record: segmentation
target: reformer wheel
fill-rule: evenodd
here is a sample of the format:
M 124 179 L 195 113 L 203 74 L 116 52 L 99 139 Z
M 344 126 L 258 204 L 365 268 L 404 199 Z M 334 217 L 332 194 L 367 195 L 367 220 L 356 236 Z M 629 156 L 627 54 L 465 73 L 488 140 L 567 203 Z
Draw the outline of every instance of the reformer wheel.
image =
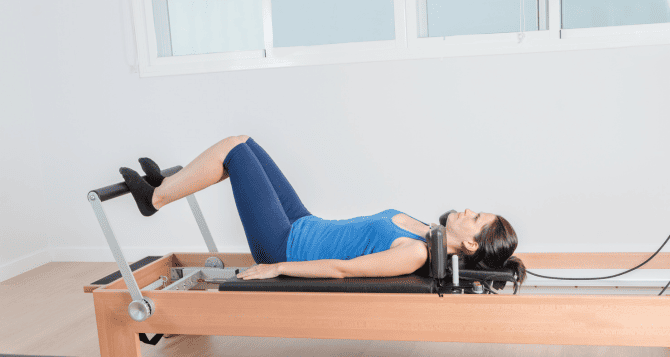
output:
M 206 260 L 205 265 L 205 267 L 209 267 L 223 269 L 224 267 L 224 263 L 217 257 L 210 257 Z
M 129 314 L 132 319 L 138 322 L 144 321 L 152 315 L 155 310 L 155 305 L 152 299 L 145 297 L 141 300 L 133 301 L 129 304 L 128 309 Z

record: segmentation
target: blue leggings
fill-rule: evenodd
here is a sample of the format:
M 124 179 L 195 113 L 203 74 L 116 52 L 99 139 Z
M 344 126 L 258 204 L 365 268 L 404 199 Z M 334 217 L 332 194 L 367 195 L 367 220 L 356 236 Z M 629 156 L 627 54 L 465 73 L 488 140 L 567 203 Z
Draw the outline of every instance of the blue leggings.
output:
M 270 264 L 286 261 L 287 240 L 293 223 L 300 218 L 311 215 L 305 207 L 292 187 L 281 171 L 270 157 L 253 139 L 249 138 L 246 142 L 235 146 L 228 154 L 224 160 L 223 165 L 229 176 L 237 209 L 240 216 L 253 258 L 257 264 Z

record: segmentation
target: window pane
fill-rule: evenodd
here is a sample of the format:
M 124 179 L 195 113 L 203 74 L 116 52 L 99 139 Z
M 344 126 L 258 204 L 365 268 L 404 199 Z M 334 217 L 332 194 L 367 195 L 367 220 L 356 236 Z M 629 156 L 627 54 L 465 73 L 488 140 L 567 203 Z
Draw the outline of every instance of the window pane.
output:
M 434 37 L 481 34 L 505 33 L 525 31 L 538 31 L 538 0 L 426 0 L 427 26 L 427 37 Z
M 562 0 L 563 29 L 585 28 L 629 25 L 662 23 L 670 22 L 670 0 Z
M 273 47 L 307 46 L 369 41 L 395 40 L 394 0 L 272 0 Z
M 167 1 L 167 13 L 169 21 L 168 35 L 162 37 L 168 38 L 171 46 L 173 56 L 202 54 L 238 51 L 259 50 L 264 48 L 263 28 L 261 0 L 154 0 L 154 10 L 156 6 L 156 2 Z M 156 32 L 159 33 L 159 23 L 156 21 Z M 170 56 L 167 52 L 164 56 Z

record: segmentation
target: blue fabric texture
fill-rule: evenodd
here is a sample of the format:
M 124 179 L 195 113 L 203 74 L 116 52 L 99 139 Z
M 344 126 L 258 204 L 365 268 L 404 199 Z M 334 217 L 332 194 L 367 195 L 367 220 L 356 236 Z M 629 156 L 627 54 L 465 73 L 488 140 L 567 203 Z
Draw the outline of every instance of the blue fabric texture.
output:
M 229 176 L 235 201 L 244 229 L 252 255 L 257 264 L 271 264 L 286 261 L 286 252 L 287 240 L 293 223 L 303 217 L 312 215 L 302 203 L 295 191 L 281 171 L 270 157 L 253 139 L 249 138 L 245 143 L 235 146 L 228 154 L 224 160 L 223 165 Z
M 304 217 L 296 221 L 288 238 L 286 257 L 287 261 L 307 261 L 325 259 L 332 259 L 349 260 L 361 256 L 388 250 L 395 239 L 401 237 L 406 237 L 426 242 L 425 238 L 398 227 L 392 221 L 393 216 L 402 212 L 393 209 L 389 209 L 373 215 L 358 217 L 346 220 L 325 220 L 312 215 Z

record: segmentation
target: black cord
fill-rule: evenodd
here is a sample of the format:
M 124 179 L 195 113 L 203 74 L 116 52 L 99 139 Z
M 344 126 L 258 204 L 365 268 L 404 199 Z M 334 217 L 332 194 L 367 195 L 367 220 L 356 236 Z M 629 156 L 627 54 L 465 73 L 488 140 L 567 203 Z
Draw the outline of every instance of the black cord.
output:
M 670 235 L 668 237 L 661 247 L 648 259 L 644 262 L 637 266 L 624 272 L 614 275 L 605 277 L 591 278 L 562 278 L 545 276 L 537 274 L 527 271 L 527 273 L 535 276 L 549 279 L 564 280 L 592 280 L 607 279 L 625 274 L 631 271 L 635 270 L 644 265 L 656 256 L 665 245 L 670 239 Z M 659 295 L 660 297 L 670 285 L 670 280 L 663 289 Z

